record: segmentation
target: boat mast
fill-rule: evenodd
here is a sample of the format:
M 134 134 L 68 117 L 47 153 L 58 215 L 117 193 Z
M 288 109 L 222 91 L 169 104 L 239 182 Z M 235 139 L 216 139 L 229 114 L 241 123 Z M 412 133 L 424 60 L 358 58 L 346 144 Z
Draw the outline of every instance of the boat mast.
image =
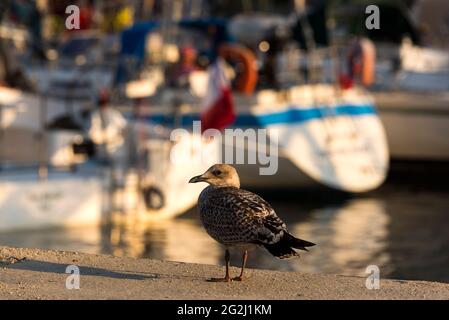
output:
M 294 0 L 295 11 L 295 15 L 300 22 L 302 26 L 305 41 L 308 53 L 307 54 L 307 60 L 309 67 L 309 82 L 312 84 L 317 84 L 318 80 L 316 69 L 317 65 L 316 60 L 316 47 L 315 43 L 313 30 L 307 19 L 306 12 L 306 5 L 305 0 Z

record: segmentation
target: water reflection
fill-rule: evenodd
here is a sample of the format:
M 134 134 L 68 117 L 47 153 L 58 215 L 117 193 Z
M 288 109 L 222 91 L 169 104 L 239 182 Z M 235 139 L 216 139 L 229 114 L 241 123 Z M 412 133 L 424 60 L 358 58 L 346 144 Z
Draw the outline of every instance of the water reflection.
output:
M 126 225 L 111 228 L 109 227 L 105 228 L 103 234 L 103 247 L 102 251 L 119 256 L 144 257 L 158 259 L 198 263 L 217 264 L 220 259 L 222 254 L 218 244 L 211 240 L 206 233 L 194 219 L 177 219 L 175 220 L 170 220 L 144 225 L 140 224 Z
M 417 279 L 443 281 L 449 281 L 449 257 L 447 253 L 449 249 L 449 236 L 447 229 L 449 222 L 449 204 L 446 193 L 433 193 L 391 189 L 386 188 L 387 192 L 383 191 L 364 198 L 341 199 L 337 201 L 325 201 L 307 200 L 307 196 L 301 199 L 289 200 L 267 197 L 280 216 L 285 220 L 293 234 L 319 244 L 309 252 L 302 254 L 300 259 L 280 260 L 275 259 L 262 248 L 250 253 L 249 267 L 280 270 L 365 276 L 365 268 L 372 263 L 380 267 L 382 276 L 403 279 Z M 0 245 L 83 251 L 90 253 L 103 253 L 121 256 L 139 257 L 209 264 L 223 264 L 223 248 L 210 238 L 202 228 L 195 208 L 188 213 L 176 219 L 157 223 L 124 225 L 111 227 L 66 229 L 5 233 L 0 233 Z M 236 252 L 232 254 L 232 265 L 240 265 L 240 253 Z
M 307 239 L 312 239 L 319 244 L 312 254 L 308 255 L 301 267 L 302 271 L 315 272 L 334 273 L 363 276 L 367 265 L 376 264 L 383 270 L 388 265 L 389 257 L 387 250 L 387 242 L 389 219 L 381 200 L 374 199 L 355 199 L 340 207 L 329 207 L 313 210 L 309 221 L 305 223 L 294 224 L 291 228 L 293 233 L 301 235 Z

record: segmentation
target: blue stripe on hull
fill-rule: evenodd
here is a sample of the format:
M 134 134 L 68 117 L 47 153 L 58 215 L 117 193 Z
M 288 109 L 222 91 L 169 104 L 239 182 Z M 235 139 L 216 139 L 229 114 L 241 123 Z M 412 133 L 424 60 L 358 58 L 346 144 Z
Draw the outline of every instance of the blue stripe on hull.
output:
M 293 108 L 278 112 L 257 115 L 248 113 L 244 114 L 238 114 L 236 120 L 232 126 L 235 127 L 264 127 L 269 125 L 282 124 L 296 124 L 327 117 L 347 115 L 348 116 L 377 115 L 376 108 L 372 105 L 342 105 L 331 108 L 322 107 L 318 108 L 302 109 Z M 147 116 L 147 120 L 156 123 L 173 123 L 173 116 L 169 116 L 162 114 Z M 181 122 L 183 126 L 191 126 L 192 122 L 200 119 L 200 114 L 183 114 Z

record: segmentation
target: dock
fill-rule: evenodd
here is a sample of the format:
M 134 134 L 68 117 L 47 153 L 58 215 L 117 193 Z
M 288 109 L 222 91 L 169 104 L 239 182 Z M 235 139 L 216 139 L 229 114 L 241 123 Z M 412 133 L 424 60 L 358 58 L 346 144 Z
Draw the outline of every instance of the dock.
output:
M 381 278 L 379 289 L 367 289 L 365 283 L 367 278 L 325 274 L 313 274 L 249 269 L 248 274 L 249 278 L 244 282 L 216 283 L 206 282 L 207 278 L 222 276 L 224 268 L 220 266 L 206 265 L 145 259 L 138 259 L 70 252 L 20 248 L 0 247 L 0 299 L 176 299 L 326 299 L 449 299 L 449 284 L 423 281 L 385 280 Z M 79 289 L 67 289 L 66 283 L 68 278 L 73 276 L 67 267 L 72 265 L 80 268 Z M 233 266 L 231 273 L 236 275 L 239 269 Z

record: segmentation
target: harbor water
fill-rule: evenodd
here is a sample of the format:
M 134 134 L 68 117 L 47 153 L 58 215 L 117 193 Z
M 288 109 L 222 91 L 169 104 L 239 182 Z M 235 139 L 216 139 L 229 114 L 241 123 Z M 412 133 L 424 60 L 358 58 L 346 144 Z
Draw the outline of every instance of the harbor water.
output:
M 412 171 L 409 167 L 393 168 L 395 172 L 381 188 L 367 194 L 351 195 L 332 192 L 328 190 L 300 191 L 295 190 L 281 191 L 258 190 L 275 208 L 280 217 L 285 220 L 291 232 L 299 237 L 318 243 L 310 251 L 303 254 L 299 259 L 277 260 L 260 247 L 250 252 L 249 267 L 276 270 L 366 276 L 366 268 L 370 265 L 378 265 L 382 278 L 409 279 L 449 282 L 449 233 L 447 227 L 449 223 L 449 189 L 445 185 L 448 176 L 445 164 L 437 166 L 428 165 Z M 0 233 L 0 245 L 76 251 L 209 264 L 223 264 L 223 250 L 203 229 L 195 208 L 175 219 L 144 225 L 143 224 L 65 229 L 56 229 Z M 240 252 L 233 252 L 231 264 L 240 266 Z

